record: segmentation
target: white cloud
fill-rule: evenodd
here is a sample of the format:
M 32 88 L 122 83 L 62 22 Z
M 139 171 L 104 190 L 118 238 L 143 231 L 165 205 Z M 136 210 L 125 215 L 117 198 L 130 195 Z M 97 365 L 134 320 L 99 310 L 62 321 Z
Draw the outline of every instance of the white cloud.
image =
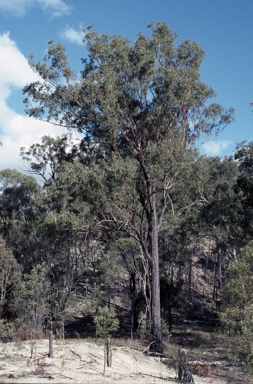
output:
M 8 32 L 3 34 L 4 35 L 0 35 L 0 57 L 2 58 L 0 61 L 0 85 L 7 85 L 22 86 L 28 81 L 34 81 L 38 79 L 34 72 L 31 69 L 26 59 L 23 54 L 19 51 L 15 43 L 11 39 Z M 1 93 L 0 97 L 5 96 Z
M 70 12 L 70 6 L 69 6 L 62 0 L 37 0 L 38 5 L 42 7 L 42 8 L 46 10 L 53 11 L 53 16 L 62 16 L 60 15 L 66 14 Z
M 203 151 L 209 156 L 219 156 L 223 155 L 223 151 L 224 151 L 234 143 L 228 140 L 224 140 L 216 141 L 212 140 L 203 144 Z
M 38 6 L 42 8 L 43 10 L 47 11 L 52 12 L 52 16 L 60 16 L 64 14 L 69 13 L 70 7 L 62 0 L 0 0 L 0 11 L 6 11 L 10 12 L 14 15 L 19 16 L 24 16 L 25 14 L 30 8 Z
M 83 45 L 84 33 L 82 27 L 79 28 L 79 30 L 76 30 L 70 27 L 71 28 L 66 28 L 66 29 L 61 35 L 61 36 L 69 41 L 69 42 L 74 43 L 81 45 Z
M 17 47 L 8 34 L 0 35 L 0 56 L 2 59 L 0 62 L 0 139 L 3 145 L 0 149 L 0 169 L 8 168 L 25 169 L 19 156 L 21 146 L 28 148 L 32 144 L 39 142 L 43 135 L 50 134 L 51 136 L 60 135 L 63 131 L 62 129 L 51 125 L 28 117 L 24 115 L 17 114 L 8 104 L 8 98 L 11 94 L 13 87 L 20 90 L 22 94 L 22 89 L 25 84 L 38 80 L 38 78 L 29 65 L 26 59 Z

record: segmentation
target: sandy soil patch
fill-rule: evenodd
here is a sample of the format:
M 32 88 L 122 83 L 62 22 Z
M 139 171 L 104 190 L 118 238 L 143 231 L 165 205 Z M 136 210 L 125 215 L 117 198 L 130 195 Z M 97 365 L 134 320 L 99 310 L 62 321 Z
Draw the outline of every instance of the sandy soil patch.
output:
M 161 383 L 172 384 L 178 383 L 175 370 L 169 368 L 161 362 L 159 358 L 146 356 L 139 350 L 128 346 L 117 347 L 113 347 L 112 367 L 106 367 L 105 375 L 103 375 L 104 361 L 104 350 L 102 345 L 81 340 L 54 341 L 54 358 L 48 358 L 48 340 L 40 340 L 37 344 L 37 349 L 36 358 L 30 360 L 30 346 L 29 342 L 7 343 L 6 344 L 0 343 L 0 383 L 68 383 L 109 384 L 113 383 L 126 384 L 155 384 Z M 195 375 L 194 380 L 196 384 L 223 384 L 226 382 L 212 378 L 202 378 Z

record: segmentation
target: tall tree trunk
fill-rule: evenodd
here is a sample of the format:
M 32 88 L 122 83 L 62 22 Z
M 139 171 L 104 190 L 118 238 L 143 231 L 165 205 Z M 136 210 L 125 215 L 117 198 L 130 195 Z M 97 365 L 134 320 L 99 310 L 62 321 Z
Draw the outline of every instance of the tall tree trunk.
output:
M 218 271 L 217 270 L 218 287 L 219 291 L 222 287 L 222 251 L 220 247 L 218 248 L 217 263 L 217 269 Z
M 154 192 L 150 196 L 151 218 L 150 216 L 151 222 L 151 240 L 151 278 L 151 308 L 152 328 L 152 332 L 154 336 L 156 341 L 153 345 L 153 347 L 157 352 L 162 353 L 163 351 L 162 341 L 161 322 L 160 294 L 160 279 L 159 262 L 158 239 L 158 228 L 156 206 L 156 196 Z
M 135 272 L 134 272 L 130 274 L 130 289 L 131 307 L 131 340 L 133 340 L 134 321 L 134 308 L 136 297 L 136 291 L 135 276 Z

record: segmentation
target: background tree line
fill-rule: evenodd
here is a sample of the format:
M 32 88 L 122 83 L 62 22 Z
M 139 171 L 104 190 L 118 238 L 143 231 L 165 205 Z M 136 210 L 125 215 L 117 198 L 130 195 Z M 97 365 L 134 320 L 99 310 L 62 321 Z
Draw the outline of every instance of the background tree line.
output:
M 197 43 L 187 40 L 176 46 L 176 36 L 165 23 L 150 24 L 150 37 L 139 34 L 134 44 L 121 36 L 100 35 L 89 28 L 83 33 L 89 55 L 82 59 L 83 68 L 79 76 L 70 69 L 65 49 L 62 45 L 49 42 L 47 54 L 43 62 L 36 62 L 30 57 L 30 64 L 40 77 L 40 81 L 27 85 L 24 90 L 27 115 L 66 127 L 66 134 L 57 138 L 43 137 L 40 143 L 21 149 L 21 155 L 33 177 L 13 170 L 5 170 L 0 173 L 1 191 L 0 199 L 1 211 L 1 318 L 3 324 L 17 319 L 28 324 L 37 332 L 44 327 L 56 327 L 63 333 L 65 322 L 73 316 L 72 310 L 78 300 L 86 303 L 85 314 L 92 313 L 102 306 L 115 306 L 119 313 L 123 308 L 130 322 L 126 326 L 132 338 L 136 330 L 144 329 L 151 338 L 155 351 L 162 352 L 162 325 L 165 321 L 170 329 L 177 316 L 201 318 L 206 315 L 216 316 L 220 310 L 223 288 L 230 276 L 230 266 L 244 258 L 241 249 L 251 241 L 252 179 L 252 143 L 239 145 L 235 157 L 209 158 L 198 154 L 199 141 L 217 134 L 233 120 L 233 109 L 227 110 L 213 102 L 215 92 L 201 81 L 200 69 L 204 56 L 203 50 Z M 80 141 L 71 140 L 74 129 L 79 133 Z M 202 277 L 197 279 L 196 271 L 202 271 Z M 236 326 L 243 332 L 243 325 L 237 322 Z M 229 303 L 229 299 L 223 300 L 223 306 Z

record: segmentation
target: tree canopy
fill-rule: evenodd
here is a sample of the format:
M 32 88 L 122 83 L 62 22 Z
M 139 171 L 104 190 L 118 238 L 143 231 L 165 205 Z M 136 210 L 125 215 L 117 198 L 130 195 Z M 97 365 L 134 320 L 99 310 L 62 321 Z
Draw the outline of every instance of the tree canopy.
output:
M 151 33 L 149 37 L 140 33 L 133 43 L 126 38 L 115 35 L 99 34 L 89 27 L 83 35 L 89 55 L 82 59 L 83 68 L 80 75 L 75 75 L 69 66 L 66 52 L 63 45 L 49 42 L 47 54 L 43 62 L 36 62 L 30 57 L 30 64 L 42 80 L 27 85 L 24 89 L 26 108 L 28 115 L 78 131 L 82 135 L 80 147 L 82 155 L 79 163 L 75 162 L 69 169 L 79 168 L 78 175 L 82 178 L 81 196 L 82 204 L 87 206 L 95 224 L 110 231 L 125 232 L 137 241 L 141 252 L 149 264 L 151 280 L 150 288 L 151 306 L 149 310 L 153 336 L 156 341 L 154 345 L 157 350 L 162 351 L 160 294 L 159 249 L 159 232 L 163 226 L 164 218 L 173 204 L 171 199 L 173 188 L 183 176 L 187 168 L 194 160 L 194 150 L 198 145 L 199 139 L 216 135 L 233 120 L 233 109 L 226 110 L 214 101 L 215 92 L 201 81 L 200 70 L 204 56 L 204 52 L 198 43 L 186 39 L 176 47 L 176 34 L 164 23 L 157 22 L 149 25 Z M 75 186 L 79 189 L 78 198 L 80 198 L 80 179 Z M 65 173 L 65 181 L 69 176 L 68 169 Z M 87 215 L 83 216 L 83 224 L 87 219 Z M 38 165 L 37 170 L 43 165 Z

